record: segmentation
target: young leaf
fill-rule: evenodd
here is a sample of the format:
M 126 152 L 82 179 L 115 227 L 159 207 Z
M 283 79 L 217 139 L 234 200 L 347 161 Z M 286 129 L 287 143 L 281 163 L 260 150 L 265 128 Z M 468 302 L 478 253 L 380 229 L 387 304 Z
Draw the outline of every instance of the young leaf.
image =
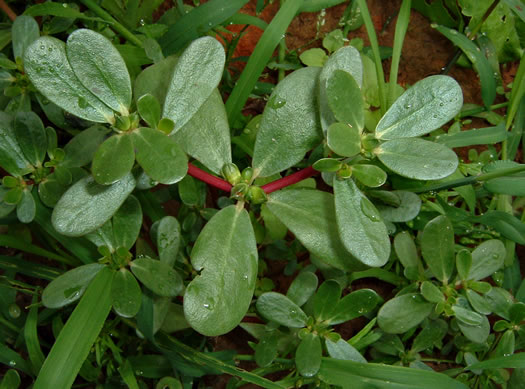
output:
M 421 239 L 421 247 L 422 255 L 433 274 L 437 279 L 446 284 L 454 269 L 455 260 L 454 249 L 454 230 L 451 222 L 445 215 L 440 215 L 427 223 L 423 231 Z
M 303 271 L 295 278 L 288 289 L 286 296 L 296 304 L 299 306 L 303 306 L 314 293 L 317 288 L 318 283 L 318 279 L 314 272 L 307 271 Z
M 224 49 L 220 43 L 215 39 L 211 37 L 202 37 L 192 42 L 184 51 L 177 62 L 164 103 L 163 117 L 167 117 L 175 122 L 175 131 L 184 126 L 199 109 L 209 97 L 218 84 L 222 76 L 225 60 L 225 54 Z
M 344 180 L 340 180 L 335 177 L 333 182 L 337 225 L 340 236 L 344 246 L 349 252 L 366 265 L 376 267 L 384 265 L 388 260 L 390 253 L 390 242 L 385 224 L 381 220 L 379 213 L 373 204 L 361 193 L 352 179 Z
M 458 318 L 457 323 L 461 331 L 466 338 L 471 341 L 475 343 L 482 344 L 486 341 L 490 333 L 490 324 L 486 316 L 480 314 L 477 318 L 481 318 L 481 323 L 478 325 L 471 325 L 464 322 Z
M 96 263 L 80 266 L 65 273 L 54 279 L 44 290 L 42 296 L 42 302 L 45 307 L 50 308 L 59 308 L 78 300 L 82 295 L 92 280 L 104 266 L 104 265 Z
M 127 250 L 130 250 L 133 246 L 139 235 L 140 230 L 142 226 L 143 215 L 140 203 L 134 195 L 130 195 L 124 202 L 112 218 L 112 223 L 114 240 L 116 247 L 123 247 Z
M 130 263 L 130 268 L 134 275 L 149 289 L 159 296 L 172 297 L 177 296 L 182 291 L 183 287 L 182 279 L 175 269 L 164 263 L 154 259 L 146 257 L 136 259 Z
M 463 104 L 462 90 L 458 83 L 450 76 L 437 75 L 428 77 L 416 83 L 397 99 L 377 124 L 375 132 L 378 139 L 390 140 L 395 139 L 417 137 L 428 133 L 438 128 L 453 118 L 460 110 Z
M 330 76 L 326 83 L 326 93 L 329 107 L 338 121 L 346 124 L 355 129 L 360 133 L 364 127 L 364 100 L 359 86 L 353 77 L 348 72 L 341 70 L 335 70 Z
M 454 151 L 442 145 L 421 139 L 417 138 L 411 139 L 397 139 L 388 141 L 382 144 L 374 151 L 382 163 L 394 172 L 405 177 L 421 180 L 437 180 L 451 175 L 456 169 L 458 165 L 458 161 L 457 156 Z
M 379 295 L 374 291 L 370 289 L 360 289 L 349 294 L 342 298 L 338 303 L 329 319 L 329 324 L 334 325 L 339 324 L 353 319 L 363 315 L 373 310 L 380 301 Z
M 188 154 L 199 161 L 214 173 L 220 174 L 221 168 L 227 163 L 231 163 L 231 153 L 230 130 L 223 101 L 219 92 L 216 88 L 199 109 L 186 124 L 170 135 L 183 149 Z
M 47 136 L 43 124 L 38 115 L 33 112 L 18 112 L 15 116 L 13 127 L 16 138 L 27 160 L 36 166 L 40 166 L 44 159 L 47 151 Z
M 468 273 L 467 279 L 478 281 L 493 274 L 503 266 L 506 255 L 506 250 L 504 245 L 500 240 L 492 239 L 491 240 L 487 240 L 480 244 L 472 253 L 472 264 Z
M 316 95 L 315 91 L 320 70 L 319 68 L 303 68 L 293 72 L 277 85 L 272 93 L 263 113 L 256 140 L 252 165 L 256 171 L 256 175 L 264 177 L 280 172 L 297 163 L 304 157 L 305 153 L 316 146 L 322 139 L 318 117 Z
M 307 317 L 303 310 L 287 297 L 277 292 L 268 292 L 263 294 L 257 299 L 256 306 L 259 313 L 268 320 L 290 328 L 300 328 L 306 326 Z
M 418 215 L 421 208 L 421 200 L 417 194 L 405 191 L 392 191 L 392 193 L 396 194 L 400 200 L 400 204 L 396 207 L 394 207 L 383 205 L 378 205 L 377 208 L 384 220 L 392 222 L 406 222 L 414 219 Z
M 207 336 L 214 336 L 228 332 L 238 325 L 248 309 L 254 292 L 257 273 L 257 265 L 258 257 L 255 239 L 249 216 L 246 210 L 238 208 L 232 205 L 224 208 L 214 215 L 204 227 L 196 241 L 191 254 L 192 266 L 201 273 L 189 283 L 184 296 L 184 310 L 187 320 L 194 329 Z
M 136 152 L 136 159 L 139 164 L 150 177 L 154 180 L 164 184 L 172 184 L 181 180 L 187 174 L 188 162 L 187 157 L 183 151 L 174 140 L 160 131 L 145 127 L 133 131 L 131 134 Z
M 135 158 L 132 138 L 128 133 L 116 134 L 105 140 L 98 148 L 93 157 L 92 168 L 92 173 L 96 182 L 103 185 L 113 184 L 130 172 L 134 164 Z
M 416 246 L 412 237 L 408 231 L 404 231 L 397 234 L 394 239 L 394 244 L 393 244 L 395 252 L 399 260 L 405 268 L 410 267 L 418 267 L 419 260 Z
M 335 219 L 336 218 L 333 195 L 326 192 L 307 189 L 286 189 L 288 190 L 277 191 L 271 194 L 266 205 L 275 216 L 292 231 L 298 240 L 313 254 L 331 266 L 348 271 L 364 269 L 363 264 L 351 256 L 344 247 L 339 236 Z
M 174 265 L 181 241 L 181 228 L 179 223 L 175 217 L 171 216 L 165 216 L 155 224 L 155 243 L 156 241 L 160 261 L 172 266 Z
M 359 128 L 344 123 L 336 122 L 327 127 L 327 144 L 329 148 L 337 154 L 342 156 L 351 157 L 360 153 L 361 149 L 361 138 Z
M 28 223 L 32 222 L 35 216 L 36 211 L 36 207 L 34 199 L 32 195 L 31 190 L 25 188 L 22 192 L 22 198 L 18 203 L 16 209 L 18 219 L 23 223 Z
M 374 188 L 378 187 L 382 185 L 386 182 L 387 176 L 386 172 L 379 167 L 374 165 L 362 164 L 351 165 L 352 171 L 352 176 L 354 177 L 365 186 Z
M 322 347 L 320 337 L 316 334 L 308 333 L 301 341 L 296 351 L 295 360 L 298 372 L 305 377 L 311 377 L 317 374 L 321 365 Z
M 255 361 L 259 367 L 265 367 L 270 365 L 274 361 L 278 354 L 278 350 L 279 332 L 274 330 L 272 331 L 265 331 L 264 335 L 261 338 L 255 349 Z
M 102 123 L 114 123 L 114 111 L 106 105 L 82 85 L 70 66 L 66 54 L 65 43 L 47 35 L 36 40 L 27 48 L 24 58 L 24 67 L 27 74 L 34 86 L 48 99 L 66 111 L 86 120 Z
M 21 176 L 27 174 L 33 170 L 31 163 L 27 160 L 22 151 L 16 138 L 15 132 L 13 128 L 13 118 L 9 113 L 0 112 L 0 166 L 9 173 L 15 176 Z
M 105 186 L 98 184 L 94 181 L 93 177 L 89 176 L 78 181 L 66 191 L 55 207 L 52 214 L 52 223 L 55 229 L 60 233 L 67 236 L 80 236 L 88 233 L 96 229 L 101 226 L 112 217 L 135 187 L 136 181 L 130 172 L 119 181 L 109 186 Z
M 432 282 L 428 281 L 424 281 L 421 285 L 420 289 L 423 296 L 426 300 L 430 302 L 437 303 L 444 302 L 445 298 L 442 291 L 435 285 Z
M 367 363 L 367 360 L 363 357 L 361 353 L 346 341 L 342 339 L 335 343 L 327 339 L 326 338 L 325 342 L 328 353 L 330 357 L 337 359 L 346 360 L 350 360 L 356 362 L 363 363 Z
M 133 317 L 139 312 L 142 300 L 142 293 L 139 284 L 133 275 L 126 268 L 122 268 L 115 272 L 111 285 L 111 303 L 116 313 L 120 316 L 128 318 Z
M 123 116 L 127 116 L 131 101 L 131 80 L 125 62 L 117 50 L 106 37 L 94 31 L 86 29 L 78 29 L 69 35 L 66 46 L 67 58 L 75 74 L 83 85 L 94 95 L 108 106 Z
M 146 94 L 137 99 L 137 109 L 140 115 L 145 122 L 152 128 L 157 128 L 157 125 L 161 118 L 161 106 L 159 102 L 156 97 L 151 94 Z
M 111 309 L 110 290 L 113 271 L 105 266 L 91 283 L 83 297 L 62 329 L 46 359 L 33 386 L 34 389 L 62 388 L 70 388 L 96 340 Z M 55 374 L 58 370 L 62 374 Z
M 39 38 L 40 34 L 39 25 L 33 17 L 25 15 L 20 15 L 14 20 L 11 30 L 12 39 L 13 57 L 16 58 L 23 58 L 24 53 L 27 47 L 34 41 Z
M 386 302 L 380 309 L 377 317 L 380 328 L 387 333 L 394 334 L 399 334 L 404 333 L 421 323 L 432 311 L 435 305 L 424 300 L 420 294 L 414 293 L 398 296 Z
M 341 286 L 337 281 L 329 279 L 323 282 L 316 293 L 313 298 L 313 308 L 314 316 L 317 321 L 323 321 L 331 317 L 339 301 L 342 292 Z

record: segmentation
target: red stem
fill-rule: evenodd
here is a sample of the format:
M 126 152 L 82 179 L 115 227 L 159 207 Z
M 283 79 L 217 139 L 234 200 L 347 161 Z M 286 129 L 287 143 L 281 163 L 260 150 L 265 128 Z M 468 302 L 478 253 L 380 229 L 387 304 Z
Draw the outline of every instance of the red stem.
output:
M 313 176 L 318 174 L 320 172 L 310 167 L 301 170 L 288 176 L 282 178 L 269 183 L 261 187 L 264 191 L 268 194 L 301 181 L 305 179 Z
M 229 183 L 221 179 L 206 172 L 190 163 L 188 163 L 188 174 L 193 177 L 198 179 L 212 186 L 225 191 L 230 192 L 232 187 Z
M 17 16 L 10 7 L 6 4 L 4 0 L 0 0 L 0 9 L 2 9 L 13 22 L 15 20 Z

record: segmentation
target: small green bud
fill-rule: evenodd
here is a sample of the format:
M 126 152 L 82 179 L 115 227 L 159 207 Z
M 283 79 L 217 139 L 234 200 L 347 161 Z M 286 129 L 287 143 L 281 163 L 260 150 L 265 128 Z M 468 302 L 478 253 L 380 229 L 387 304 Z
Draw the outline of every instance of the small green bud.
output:
M 173 130 L 175 128 L 175 124 L 171 119 L 167 118 L 163 118 L 158 122 L 157 127 L 157 129 L 169 135 Z
M 247 167 L 242 171 L 241 176 L 242 180 L 247 183 L 250 183 L 253 176 L 253 168 L 249 167 Z
M 374 134 L 366 134 L 361 137 L 361 140 L 362 150 L 370 152 L 378 146 L 379 146 L 379 141 L 375 138 Z
M 138 127 L 139 127 L 140 121 L 140 117 L 138 113 L 136 112 L 134 112 L 129 115 L 130 125 L 130 129 L 134 129 Z
M 7 204 L 12 205 L 18 204 L 21 200 L 22 199 L 23 191 L 21 187 L 17 187 L 12 189 L 11 189 L 6 193 L 5 194 L 3 198 L 3 202 Z
M 302 339 L 306 337 L 310 332 L 310 330 L 306 328 L 303 328 L 299 330 L 298 335 L 299 339 Z
M 352 175 L 352 168 L 349 166 L 345 164 L 343 164 L 343 165 L 339 171 L 337 172 L 337 176 L 342 179 L 347 179 L 351 177 Z
M 129 116 L 124 116 L 116 115 L 115 120 L 115 125 L 114 125 L 118 130 L 123 131 L 127 131 L 130 129 L 131 125 L 131 121 Z
M 237 166 L 233 163 L 227 163 L 222 166 L 221 172 L 222 176 L 233 186 L 237 184 L 241 181 L 241 174 Z
M 7 188 L 14 188 L 20 185 L 20 183 L 18 179 L 12 176 L 4 176 L 2 180 L 2 185 L 6 187 Z
M 340 334 L 339 334 L 335 332 L 329 332 L 324 335 L 326 339 L 327 339 L 335 343 L 337 343 L 341 338 Z
M 250 186 L 247 193 L 246 194 L 246 200 L 251 203 L 254 204 L 261 204 L 266 202 L 267 200 L 267 196 L 263 189 L 261 187 L 255 186 Z
M 247 193 L 249 189 L 249 186 L 245 183 L 239 183 L 234 186 L 233 187 L 231 191 L 231 197 L 235 199 L 240 199 L 244 197 Z

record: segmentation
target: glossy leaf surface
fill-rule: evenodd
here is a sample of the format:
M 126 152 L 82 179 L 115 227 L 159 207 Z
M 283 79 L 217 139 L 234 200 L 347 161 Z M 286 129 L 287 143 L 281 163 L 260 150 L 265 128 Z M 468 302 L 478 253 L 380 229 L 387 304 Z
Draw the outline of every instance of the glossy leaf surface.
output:
M 322 140 L 317 108 L 316 89 L 320 68 L 303 68 L 292 73 L 276 86 L 270 97 L 269 101 L 265 108 L 258 132 L 256 140 L 252 165 L 258 175 L 265 177 L 279 172 L 297 163 L 304 157 L 305 153 L 317 145 Z
M 380 301 L 379 295 L 374 291 L 370 289 L 361 289 L 350 293 L 343 297 L 338 303 L 329 319 L 330 324 L 333 325 L 339 324 L 361 316 L 373 310 Z
M 15 176 L 21 176 L 28 173 L 33 169 L 29 161 L 25 157 L 17 141 L 13 126 L 13 118 L 9 113 L 0 112 L 0 166 L 9 173 Z
M 89 91 L 113 110 L 126 116 L 131 102 L 131 80 L 126 65 L 121 55 L 106 37 L 94 31 L 87 29 L 78 29 L 69 35 L 66 46 L 67 58 L 75 74 L 80 81 Z
M 13 23 L 11 32 L 12 36 L 13 55 L 15 59 L 18 58 L 23 58 L 24 53 L 27 47 L 33 42 L 40 37 L 39 25 L 34 18 L 26 15 L 19 15 Z
M 318 334 L 308 333 L 301 341 L 296 351 L 295 360 L 298 372 L 305 377 L 311 377 L 318 373 L 321 364 L 322 348 L 321 341 Z
M 344 246 L 355 257 L 368 266 L 378 267 L 384 265 L 387 261 L 390 254 L 390 242 L 385 224 L 382 221 L 379 213 L 373 204 L 361 193 L 352 179 L 344 180 L 340 180 L 335 177 L 333 183 L 335 202 L 336 218 L 339 233 Z
M 273 321 L 281 325 L 292 328 L 300 328 L 306 326 L 307 317 L 303 310 L 291 300 L 287 297 L 277 292 L 268 292 L 261 295 L 257 300 L 256 306 L 259 313 L 268 320 Z
M 342 156 L 351 157 L 360 153 L 361 149 L 361 139 L 358 127 L 356 127 L 343 123 L 336 122 L 329 126 L 327 130 L 327 143 L 328 147 L 337 154 Z
M 114 240 L 116 247 L 123 247 L 127 250 L 130 250 L 135 243 L 139 235 L 142 226 L 143 216 L 141 205 L 137 198 L 132 195 L 130 195 L 119 208 L 111 220 L 113 229 Z
M 438 128 L 453 118 L 461 109 L 463 102 L 462 90 L 458 83 L 449 76 L 438 75 L 428 77 L 419 81 L 410 88 L 400 97 L 394 103 L 377 124 L 375 136 L 379 139 L 395 139 L 415 137 L 426 134 Z
M 93 157 L 92 171 L 95 181 L 100 184 L 105 185 L 113 184 L 130 172 L 134 164 L 135 158 L 132 137 L 128 134 L 115 134 L 103 142 L 98 148 Z
M 299 306 L 303 306 L 313 294 L 317 288 L 318 283 L 318 279 L 315 273 L 308 271 L 304 271 L 297 276 L 291 284 L 287 291 L 286 296 L 296 304 Z
M 111 285 L 111 301 L 113 308 L 118 315 L 127 318 L 134 317 L 138 312 L 140 308 L 142 300 L 142 293 L 139 284 L 133 275 L 126 268 L 122 268 L 115 272 Z
M 503 266 L 506 255 L 506 250 L 504 245 L 500 240 L 494 239 L 483 241 L 472 253 L 472 264 L 468 273 L 467 279 L 474 280 L 481 280 L 493 274 Z
M 327 339 L 325 342 L 328 354 L 331 358 L 355 361 L 353 362 L 367 363 L 367 360 L 363 357 L 361 353 L 346 341 L 343 339 L 341 339 L 337 342 L 333 342 Z
M 431 270 L 438 280 L 444 283 L 449 279 L 453 272 L 455 263 L 454 246 L 454 230 L 451 222 L 445 215 L 441 215 L 431 220 L 425 227 L 421 239 L 421 249 L 423 257 Z
M 160 296 L 171 297 L 177 296 L 182 290 L 183 286 L 182 279 L 178 273 L 171 267 L 167 264 L 151 258 L 145 257 L 137 258 L 130 263 L 130 268 L 133 273 L 139 280 L 139 281 L 156 294 Z
M 88 233 L 103 225 L 108 220 L 112 217 L 135 187 L 136 181 L 130 172 L 119 181 L 111 185 L 105 186 L 96 183 L 91 176 L 81 179 L 67 190 L 54 208 L 52 215 L 52 223 L 55 229 L 60 233 L 67 236 L 80 236 Z
M 174 265 L 181 241 L 181 228 L 179 223 L 175 217 L 171 216 L 166 216 L 160 220 L 156 226 L 156 242 L 160 261 L 172 266 Z
M 375 188 L 381 186 L 386 182 L 387 176 L 386 172 L 379 167 L 374 165 L 362 164 L 352 165 L 352 176 L 356 178 L 359 182 L 368 187 Z
M 66 111 L 86 120 L 102 123 L 114 121 L 112 109 L 106 105 L 82 85 L 73 71 L 67 59 L 65 45 L 62 41 L 52 37 L 46 36 L 38 39 L 27 48 L 24 58 L 25 70 L 34 86 L 47 98 Z
M 421 208 L 421 200 L 418 195 L 407 191 L 393 191 L 390 193 L 395 193 L 401 201 L 399 207 L 394 207 L 383 205 L 378 205 L 377 207 L 383 219 L 392 222 L 406 222 L 414 219 L 418 215 Z
M 47 138 L 43 123 L 42 122 L 38 115 L 33 112 L 18 112 L 15 116 L 13 126 L 15 136 L 18 143 L 28 161 L 35 166 L 40 166 L 45 157 L 47 149 Z
M 433 310 L 434 304 L 425 301 L 420 294 L 405 294 L 387 301 L 380 309 L 378 313 L 378 324 L 383 331 L 393 334 L 400 334 L 405 332 L 414 327 L 424 320 Z
M 359 85 L 349 72 L 341 70 L 335 70 L 330 76 L 326 83 L 326 91 L 328 104 L 336 119 L 340 122 L 347 124 L 351 127 L 356 129 L 360 132 L 364 127 L 364 102 Z
M 383 164 L 396 173 L 405 177 L 421 180 L 437 180 L 451 175 L 456 169 L 458 165 L 458 160 L 454 151 L 442 145 L 421 139 L 417 138 L 410 139 L 397 139 L 388 141 L 382 144 L 375 151 L 378 157 Z
M 234 206 L 229 206 L 216 213 L 204 227 L 196 241 L 191 254 L 192 266 L 201 273 L 189 283 L 184 296 L 184 310 L 187 320 L 194 329 L 207 336 L 214 336 L 228 332 L 238 325 L 248 309 L 253 295 L 257 273 L 257 267 L 258 257 L 254 233 L 247 211 L 243 209 L 238 209 Z

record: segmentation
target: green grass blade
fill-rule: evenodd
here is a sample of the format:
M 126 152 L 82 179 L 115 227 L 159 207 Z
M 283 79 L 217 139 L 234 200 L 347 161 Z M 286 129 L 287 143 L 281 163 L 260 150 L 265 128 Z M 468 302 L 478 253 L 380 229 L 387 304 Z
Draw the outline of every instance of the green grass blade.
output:
M 387 100 L 385 92 L 385 79 L 381 59 L 379 48 L 379 45 L 373 22 L 367 6 L 366 0 L 357 0 L 360 9 L 370 42 L 372 50 L 374 56 L 375 68 L 377 76 L 378 82 L 378 89 L 380 101 L 380 108 L 382 116 L 386 112 L 387 108 Z
M 137 382 L 133 368 L 129 360 L 125 360 L 122 365 L 118 368 L 118 370 L 123 380 L 126 384 L 129 389 L 139 389 L 139 386 Z
M 346 1 L 347 0 L 304 0 L 303 4 L 300 8 L 299 12 L 317 12 L 322 10 L 342 3 Z
M 73 265 L 78 265 L 78 263 L 74 263 L 68 258 L 63 257 L 47 250 L 43 249 L 28 242 L 22 240 L 13 236 L 7 235 L 0 235 L 0 246 L 10 247 L 21 251 L 37 255 L 58 261 L 62 263 Z
M 159 332 L 156 337 L 159 342 L 159 346 L 161 345 L 181 355 L 187 360 L 203 366 L 209 367 L 230 375 L 236 376 L 247 382 L 257 385 L 263 388 L 272 389 L 283 389 L 283 386 L 277 384 L 265 378 L 224 362 L 207 354 L 200 352 L 189 346 L 161 332 Z
M 261 37 L 248 61 L 244 70 L 226 103 L 226 110 L 231 125 L 236 122 L 237 118 L 249 95 L 252 91 L 259 77 L 272 55 L 287 29 L 303 2 L 303 0 L 286 1 L 282 6 L 266 29 Z
M 33 371 L 38 374 L 45 359 L 45 357 L 41 349 L 37 331 L 38 315 L 38 311 L 37 296 L 33 296 L 32 305 L 29 311 L 24 327 L 24 336 L 29 357 L 33 367 Z
M 525 368 L 525 353 L 520 352 L 515 354 L 508 356 L 490 359 L 480 362 L 475 363 L 465 368 L 467 370 L 489 369 L 512 368 Z
M 159 39 L 159 43 L 165 56 L 173 54 L 179 51 L 193 40 L 201 36 L 216 26 L 227 20 L 235 14 L 240 8 L 246 4 L 250 0 L 212 0 L 193 9 L 189 12 L 183 15 L 175 24 L 171 25 L 167 32 Z
M 525 56 L 522 56 L 518 70 L 514 79 L 510 97 L 509 101 L 510 105 L 507 115 L 506 128 L 509 129 L 516 114 L 519 105 L 525 92 Z
M 32 372 L 27 362 L 16 352 L 10 348 L 5 345 L 0 343 L 0 364 L 4 364 L 10 368 L 16 369 L 31 376 L 32 376 Z
M 46 359 L 38 376 L 33 388 L 38 389 L 61 388 L 66 389 L 71 387 L 84 361 L 87 357 L 93 344 L 98 336 L 111 309 L 110 291 L 113 272 L 108 268 L 104 268 L 95 277 L 87 289 L 84 295 L 64 326 Z
M 390 106 L 394 101 L 396 97 L 396 90 L 399 65 L 404 40 L 410 19 L 411 0 L 404 0 L 401 6 L 396 24 L 391 66 L 389 82 L 388 105 Z

